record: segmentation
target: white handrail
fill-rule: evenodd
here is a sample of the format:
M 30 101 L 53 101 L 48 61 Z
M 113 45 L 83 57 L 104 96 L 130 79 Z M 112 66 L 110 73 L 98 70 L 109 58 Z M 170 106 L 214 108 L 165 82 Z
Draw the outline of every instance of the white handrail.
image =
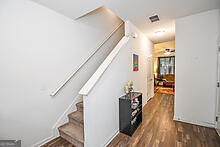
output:
M 79 92 L 80 95 L 86 95 L 84 96 L 88 95 L 91 90 L 97 82 L 101 77 L 102 75 L 114 59 L 117 55 L 123 46 L 128 42 L 129 38 L 128 36 L 124 36 L 112 51 L 99 67 L 96 71 L 87 82 L 81 89 Z
M 76 73 L 86 64 L 89 60 L 100 48 L 101 47 L 102 47 L 107 40 L 122 26 L 124 22 L 123 22 L 113 30 L 101 43 L 91 55 L 77 68 L 64 82 L 54 91 L 50 94 L 50 96 L 54 96 L 63 88 Z

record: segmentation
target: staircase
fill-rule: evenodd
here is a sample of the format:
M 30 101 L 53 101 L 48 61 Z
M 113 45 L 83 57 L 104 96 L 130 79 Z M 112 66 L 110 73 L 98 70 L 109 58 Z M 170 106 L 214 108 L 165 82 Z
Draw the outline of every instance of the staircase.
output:
M 73 112 L 68 115 L 69 121 L 69 122 L 63 125 L 58 128 L 60 135 L 60 137 L 56 138 L 42 146 L 43 147 L 75 147 L 73 146 L 79 147 L 83 147 L 84 145 L 84 129 L 83 112 L 83 102 L 76 103 L 77 111 Z
M 41 146 L 44 147 L 83 147 L 84 145 L 84 128 L 83 107 L 83 102 L 76 103 L 77 111 L 68 114 L 69 122 L 61 126 L 58 128 L 60 136 L 54 139 L 43 145 Z M 89 61 L 101 48 L 102 47 L 109 42 L 114 42 L 112 43 L 111 43 L 113 50 L 107 50 L 107 54 L 103 54 L 105 58 L 101 58 L 100 62 L 102 59 L 103 61 L 104 62 L 98 64 L 95 62 L 93 63 L 98 65 L 97 68 L 101 70 L 100 74 L 104 72 L 104 70 L 102 70 L 107 68 L 110 62 L 108 61 L 112 61 L 119 51 L 119 50 L 124 43 L 124 40 L 126 40 L 124 28 L 124 22 L 122 21 L 101 43 L 92 53 L 68 78 L 56 89 L 52 92 L 49 94 L 52 96 L 56 96 L 56 95 L 76 74 L 82 68 L 86 65 Z M 94 83 L 91 84 L 90 83 L 88 88 L 85 84 L 81 89 L 78 94 L 82 96 L 90 91 L 92 87 L 89 86 L 94 86 Z M 66 116 L 66 112 L 69 112 L 69 107 L 64 113 Z M 88 79 L 94 78 L 93 77 L 94 73 L 90 75 L 93 76 Z M 55 125 L 59 124 L 60 119 Z M 87 84 L 92 81 L 87 81 Z M 99 71 L 95 71 L 96 74 Z M 97 78 L 95 81 L 97 82 Z M 60 117 L 63 118 L 63 116 Z M 108 47 L 109 49 L 109 44 Z

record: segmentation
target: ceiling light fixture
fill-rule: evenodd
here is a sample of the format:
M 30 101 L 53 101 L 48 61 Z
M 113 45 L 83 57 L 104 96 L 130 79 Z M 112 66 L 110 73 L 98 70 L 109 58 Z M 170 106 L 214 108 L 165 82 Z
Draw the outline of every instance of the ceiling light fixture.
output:
M 167 55 L 170 55 L 175 53 L 175 49 L 165 49 L 165 53 L 163 54 Z
M 155 34 L 153 35 L 158 36 L 162 36 L 165 32 L 165 30 L 160 30 L 153 33 Z
M 163 54 L 168 55 L 172 54 L 170 53 L 172 52 L 166 52 Z

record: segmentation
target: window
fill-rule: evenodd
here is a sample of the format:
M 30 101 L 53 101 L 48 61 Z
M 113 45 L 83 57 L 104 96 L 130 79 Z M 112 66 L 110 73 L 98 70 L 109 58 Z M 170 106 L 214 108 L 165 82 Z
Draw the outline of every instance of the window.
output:
M 161 75 L 171 75 L 169 74 L 174 75 L 175 73 L 175 57 L 160 57 L 159 60 L 159 68 L 160 66 L 159 73 Z

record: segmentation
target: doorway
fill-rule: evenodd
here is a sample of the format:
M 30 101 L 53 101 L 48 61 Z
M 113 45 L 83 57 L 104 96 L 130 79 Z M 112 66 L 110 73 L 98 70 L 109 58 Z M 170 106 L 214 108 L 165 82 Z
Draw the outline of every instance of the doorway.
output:
M 172 41 L 171 41 L 160 43 L 154 45 L 154 92 L 156 93 L 165 94 L 169 94 L 174 95 L 175 87 L 175 40 L 174 40 Z

